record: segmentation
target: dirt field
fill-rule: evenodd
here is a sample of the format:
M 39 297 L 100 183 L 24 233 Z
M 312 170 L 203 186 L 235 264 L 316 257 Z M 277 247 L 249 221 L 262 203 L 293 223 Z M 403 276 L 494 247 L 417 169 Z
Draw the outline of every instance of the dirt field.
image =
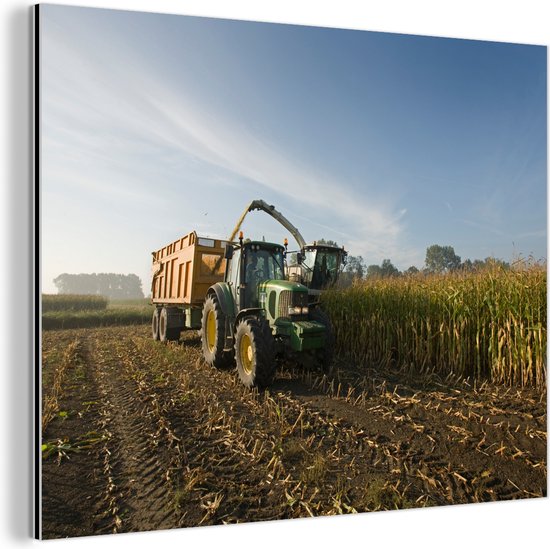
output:
M 282 365 L 272 389 L 262 392 L 245 390 L 233 372 L 208 369 L 201 359 L 200 340 L 195 332 L 184 334 L 184 343 L 165 345 L 150 340 L 148 327 L 113 328 L 49 331 L 43 334 L 44 433 L 43 442 L 43 537 L 50 538 L 239 522 L 546 496 L 546 393 L 447 381 L 431 376 L 419 377 L 383 373 L 339 361 L 334 374 L 327 379 L 318 371 Z

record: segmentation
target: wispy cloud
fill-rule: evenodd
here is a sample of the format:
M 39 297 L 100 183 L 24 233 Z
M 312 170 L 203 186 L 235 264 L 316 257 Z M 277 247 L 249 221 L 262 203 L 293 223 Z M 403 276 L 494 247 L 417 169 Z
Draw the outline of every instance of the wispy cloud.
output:
M 222 184 L 234 185 L 238 179 L 257 184 L 257 195 L 250 198 L 262 197 L 262 189 L 277 193 L 307 209 L 309 222 L 344 236 L 348 247 L 355 253 L 373 257 L 373 262 L 389 256 L 399 264 L 419 255 L 415 250 L 405 250 L 402 242 L 406 210 L 397 208 L 390 195 L 371 192 L 367 183 L 358 195 L 345 180 L 335 179 L 317 168 L 303 163 L 281 145 L 267 142 L 261 135 L 244 126 L 231 112 L 214 112 L 197 97 L 192 97 L 174 83 L 161 78 L 154 67 L 146 64 L 143 58 L 127 50 L 124 64 L 117 60 L 110 63 L 100 44 L 96 51 L 63 42 L 63 38 L 52 33 L 48 36 L 45 66 L 49 76 L 44 95 L 48 114 L 44 120 L 44 142 L 51 152 L 57 149 L 66 157 L 72 157 L 75 170 L 81 169 L 81 162 L 88 163 L 92 172 L 100 166 L 116 168 L 117 172 L 132 171 L 132 155 L 141 167 L 147 154 L 155 158 L 156 170 L 161 162 L 159 151 L 164 151 L 166 155 L 179 155 L 197 163 L 205 174 L 210 172 Z M 121 200 L 126 195 L 156 198 L 160 192 L 158 188 L 136 190 L 134 177 L 121 177 L 116 182 Z M 64 178 L 70 177 L 70 169 L 52 165 L 46 174 L 53 179 L 62 172 Z M 89 187 L 93 180 L 92 176 L 74 178 L 74 184 Z M 98 181 L 98 188 L 110 183 Z
M 505 232 L 498 228 L 488 224 L 482 223 L 469 219 L 462 219 L 462 222 L 465 224 L 481 230 L 485 232 L 489 232 L 498 236 L 506 236 Z
M 545 229 L 540 229 L 540 230 L 524 232 L 519 234 L 514 237 L 515 240 L 519 240 L 529 238 L 546 238 L 547 236 L 547 230 Z

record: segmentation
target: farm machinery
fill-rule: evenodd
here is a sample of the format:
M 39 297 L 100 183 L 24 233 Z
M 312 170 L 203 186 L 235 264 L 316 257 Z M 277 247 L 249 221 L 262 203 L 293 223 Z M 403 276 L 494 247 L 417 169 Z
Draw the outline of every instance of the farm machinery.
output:
M 267 387 L 273 380 L 278 356 L 312 356 L 324 370 L 331 366 L 334 343 L 330 320 L 317 305 L 309 303 L 309 289 L 301 283 L 286 279 L 284 262 L 285 248 L 280 244 L 245 240 L 241 231 L 238 242 L 217 240 L 200 237 L 193 232 L 153 253 L 152 301 L 155 306 L 152 322 L 152 338 L 163 341 L 178 340 L 183 329 L 200 329 L 203 355 L 206 363 L 217 368 L 225 368 L 235 364 L 241 381 L 247 386 Z
M 335 285 L 346 261 L 347 253 L 344 248 L 316 242 L 308 245 L 298 229 L 273 206 L 260 199 L 256 199 L 249 204 L 239 219 L 229 239 L 230 241 L 234 239 L 248 213 L 255 210 L 263 211 L 272 217 L 288 230 L 298 244 L 300 249 L 296 254 L 296 264 L 287 267 L 287 277 L 306 286 L 309 290 L 310 296 L 316 296 L 323 290 Z

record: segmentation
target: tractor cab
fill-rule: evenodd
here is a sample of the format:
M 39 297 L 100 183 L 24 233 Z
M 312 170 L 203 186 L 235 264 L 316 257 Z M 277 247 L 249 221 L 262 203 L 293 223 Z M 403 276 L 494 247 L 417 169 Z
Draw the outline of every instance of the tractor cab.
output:
M 247 241 L 243 243 L 241 239 L 239 247 L 229 246 L 226 250 L 227 267 L 226 272 L 226 281 L 232 289 L 236 298 L 236 304 L 239 310 L 260 307 L 258 285 L 262 282 L 269 280 L 285 280 L 284 265 L 284 248 L 279 244 L 255 241 Z
M 301 271 L 302 275 L 303 284 L 311 290 L 323 290 L 331 287 L 336 283 L 338 276 L 346 261 L 347 253 L 343 248 L 333 246 L 312 244 L 304 247 L 299 257 L 299 261 L 302 267 Z

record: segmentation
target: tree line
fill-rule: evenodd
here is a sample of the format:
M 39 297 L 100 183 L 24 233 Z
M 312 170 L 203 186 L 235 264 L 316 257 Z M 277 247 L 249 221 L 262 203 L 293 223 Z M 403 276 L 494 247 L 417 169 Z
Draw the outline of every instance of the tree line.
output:
M 504 268 L 509 268 L 510 264 L 502 260 L 489 257 L 483 260 L 462 260 L 455 252 L 453 246 L 443 246 L 434 244 L 427 248 L 424 268 L 419 269 L 415 266 L 411 266 L 402 272 L 393 265 L 390 259 L 384 259 L 380 265 L 374 264 L 367 265 L 362 256 L 348 256 L 346 265 L 340 276 L 340 284 L 345 286 L 352 283 L 353 279 L 394 277 L 415 275 L 419 273 L 429 274 L 459 271 L 472 272 L 490 267 L 498 266 Z M 111 273 L 73 274 L 63 273 L 53 280 L 59 294 L 101 295 L 113 299 L 135 299 L 144 298 L 141 279 L 133 273 L 127 275 Z M 317 243 L 338 246 L 338 244 L 331 240 L 320 239 Z
M 141 279 L 133 273 L 128 275 L 112 273 L 73 274 L 63 273 L 56 277 L 53 281 L 57 289 L 59 294 L 101 295 L 113 299 L 133 299 L 144 298 Z
M 384 259 L 381 264 L 366 264 L 362 256 L 348 256 L 346 265 L 340 277 L 341 284 L 346 285 L 356 278 L 379 278 L 415 275 L 421 273 L 427 274 L 455 272 L 457 271 L 472 272 L 492 267 L 511 268 L 509 263 L 499 259 L 488 257 L 483 260 L 478 259 L 474 260 L 467 259 L 463 261 L 455 252 L 454 247 L 434 244 L 427 248 L 424 267 L 420 268 L 413 265 L 403 271 L 394 266 L 390 259 Z M 319 244 L 338 245 L 335 241 L 320 239 Z

